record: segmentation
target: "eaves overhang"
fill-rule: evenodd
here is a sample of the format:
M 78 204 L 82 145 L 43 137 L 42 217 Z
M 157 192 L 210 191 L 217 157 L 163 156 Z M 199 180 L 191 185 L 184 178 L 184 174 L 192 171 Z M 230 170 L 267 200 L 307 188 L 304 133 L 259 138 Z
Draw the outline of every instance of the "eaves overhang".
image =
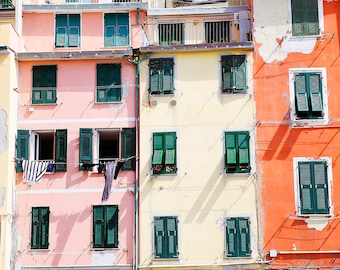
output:
M 252 41 L 248 41 L 244 42 L 223 43 L 215 44 L 199 44 L 181 45 L 159 46 L 151 46 L 141 47 L 140 50 L 142 52 L 192 52 L 201 51 L 224 50 L 235 50 L 250 51 L 254 50 L 254 45 Z
M 148 16 L 167 16 L 190 15 L 218 15 L 229 15 L 237 13 L 241 11 L 249 11 L 251 10 L 250 6 L 217 6 L 205 7 L 189 6 L 191 7 L 169 8 L 165 8 L 149 9 L 148 12 Z
M 22 61 L 29 60 L 74 60 L 97 59 L 105 59 L 120 58 L 126 56 L 132 56 L 132 49 L 126 49 L 124 50 L 107 50 L 85 51 L 74 51 L 52 52 L 21 52 L 16 54 L 17 59 Z
M 28 5 L 23 5 L 23 12 L 37 13 L 56 12 L 71 12 L 73 13 L 87 11 L 103 11 L 107 12 L 116 11 L 114 12 L 121 11 L 127 11 L 139 9 L 140 10 L 147 10 L 148 3 L 137 2 L 127 3 L 78 3 L 72 4 L 74 3 L 62 4 L 44 4 L 40 5 L 36 4 Z

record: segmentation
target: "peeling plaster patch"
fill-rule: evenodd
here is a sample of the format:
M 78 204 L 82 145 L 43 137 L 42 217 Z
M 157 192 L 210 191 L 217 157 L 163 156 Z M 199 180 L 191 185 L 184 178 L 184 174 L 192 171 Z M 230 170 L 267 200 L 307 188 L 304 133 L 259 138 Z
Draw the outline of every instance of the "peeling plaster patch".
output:
M 254 9 L 254 37 L 259 46 L 259 54 L 267 64 L 276 61 L 282 61 L 287 58 L 289 53 L 296 52 L 307 54 L 311 53 L 315 47 L 316 41 L 316 37 L 300 38 L 292 38 L 289 33 L 290 29 L 289 25 L 290 17 L 288 5 L 287 1 L 283 0 L 276 1 L 260 0 L 255 0 Z
M 2 110 L 0 110 L 0 154 L 5 151 L 8 147 L 7 130 L 7 116 L 6 111 Z
M 321 231 L 325 228 L 328 222 L 328 219 L 324 219 L 316 218 L 311 217 L 311 218 L 305 220 L 306 223 L 308 228 L 317 229 L 315 230 Z
M 1 208 L 4 204 L 5 196 L 6 192 L 6 188 L 5 187 L 1 187 L 0 190 L 0 206 Z
M 98 266 L 109 265 L 114 265 L 116 260 L 117 254 L 112 252 L 113 251 L 101 251 L 99 252 L 93 252 L 92 255 L 92 265 Z

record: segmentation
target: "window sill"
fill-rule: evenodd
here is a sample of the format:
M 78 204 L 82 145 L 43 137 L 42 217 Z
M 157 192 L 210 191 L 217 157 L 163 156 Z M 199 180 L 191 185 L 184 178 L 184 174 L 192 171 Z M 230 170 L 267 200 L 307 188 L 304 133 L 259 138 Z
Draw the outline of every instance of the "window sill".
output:
M 295 119 L 292 123 L 292 127 L 297 128 L 301 128 L 305 127 L 310 128 L 314 126 L 330 125 L 328 124 L 330 124 L 328 119 L 303 119 L 299 120 Z
M 47 106 L 45 105 L 50 106 L 52 106 L 50 105 L 55 106 L 59 105 L 59 103 L 55 102 L 57 103 L 31 103 L 30 106 Z
M 119 101 L 115 101 L 101 102 L 95 101 L 96 106 L 97 105 L 106 104 L 121 104 L 124 102 L 121 100 Z

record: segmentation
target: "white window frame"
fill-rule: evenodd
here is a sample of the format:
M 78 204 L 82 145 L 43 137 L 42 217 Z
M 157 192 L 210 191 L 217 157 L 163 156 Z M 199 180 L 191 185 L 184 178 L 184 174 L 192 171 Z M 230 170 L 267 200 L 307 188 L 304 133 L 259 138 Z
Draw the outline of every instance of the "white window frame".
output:
M 292 19 L 292 11 L 291 0 L 288 0 L 288 19 L 289 31 L 289 35 L 288 33 L 289 38 L 298 39 L 305 39 L 312 38 L 321 37 L 323 32 L 324 32 L 324 17 L 323 4 L 323 0 L 318 0 L 318 10 L 319 28 L 319 34 L 317 35 L 299 36 L 293 36 Z
M 332 168 L 332 158 L 330 157 L 320 157 L 316 159 L 317 158 L 309 157 L 294 157 L 293 160 L 294 183 L 294 192 L 295 202 L 296 214 L 299 216 L 333 216 L 334 214 L 334 206 L 333 206 L 331 194 L 332 194 L 332 185 L 333 181 Z M 319 161 L 323 161 L 327 162 L 328 192 L 329 213 L 327 214 L 302 214 L 301 211 L 300 189 L 299 172 L 298 163 L 301 162 L 317 162 Z
M 318 125 L 325 125 L 329 124 L 328 96 L 327 77 L 326 68 L 321 67 L 319 68 L 293 68 L 289 69 L 289 81 L 290 103 L 290 117 L 293 126 Z M 322 90 L 322 94 L 323 118 L 321 119 L 297 119 L 296 116 L 295 96 L 294 75 L 298 73 L 321 73 Z

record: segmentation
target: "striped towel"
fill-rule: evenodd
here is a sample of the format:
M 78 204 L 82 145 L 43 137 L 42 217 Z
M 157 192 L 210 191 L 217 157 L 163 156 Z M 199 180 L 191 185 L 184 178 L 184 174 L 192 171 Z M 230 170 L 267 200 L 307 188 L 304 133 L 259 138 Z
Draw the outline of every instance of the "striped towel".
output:
M 28 160 L 24 160 L 22 161 L 23 173 L 23 178 L 25 182 L 32 183 L 39 183 L 47 169 L 50 163 L 49 161 L 40 161 Z

